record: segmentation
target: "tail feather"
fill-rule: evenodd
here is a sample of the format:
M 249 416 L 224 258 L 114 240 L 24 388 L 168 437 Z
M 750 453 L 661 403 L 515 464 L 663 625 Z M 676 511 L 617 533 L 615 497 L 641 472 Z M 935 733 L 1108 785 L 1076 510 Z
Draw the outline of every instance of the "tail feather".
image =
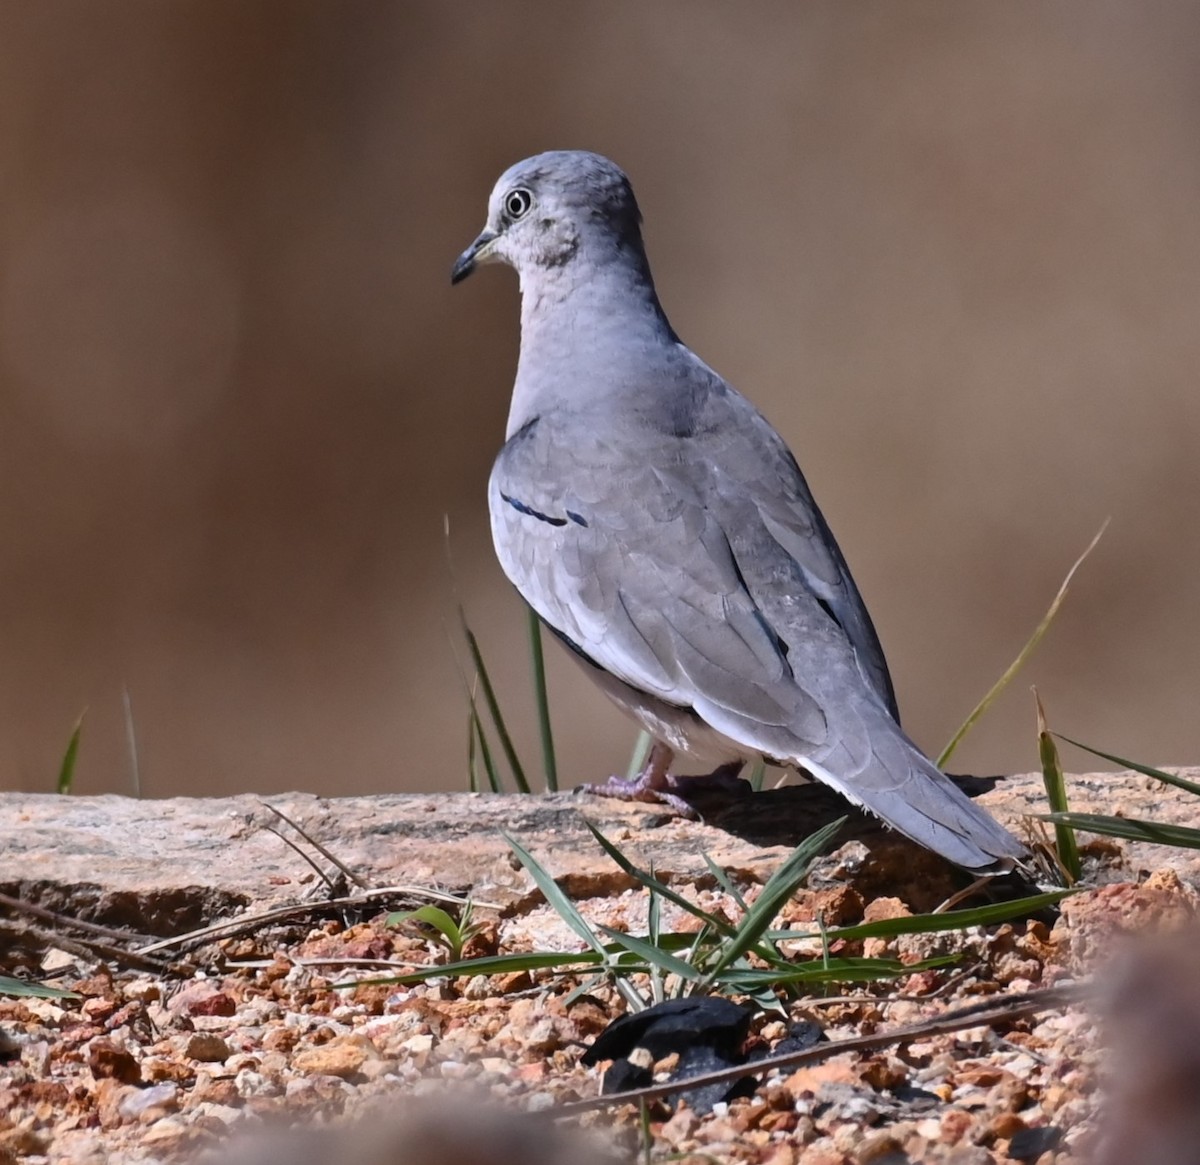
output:
M 805 759 L 801 761 L 805 769 L 906 836 L 960 866 L 980 873 L 1010 869 L 1028 855 L 1022 843 L 946 776 L 892 722 L 872 735 L 872 765 L 851 776 Z

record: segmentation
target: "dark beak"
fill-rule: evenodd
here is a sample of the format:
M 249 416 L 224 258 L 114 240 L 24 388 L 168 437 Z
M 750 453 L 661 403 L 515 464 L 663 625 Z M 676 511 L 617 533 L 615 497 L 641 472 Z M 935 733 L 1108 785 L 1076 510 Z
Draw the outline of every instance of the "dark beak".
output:
M 460 255 L 454 264 L 451 274 L 451 285 L 459 283 L 473 272 L 478 262 L 486 256 L 489 247 L 498 236 L 496 232 L 486 229 L 475 239 L 469 248 Z

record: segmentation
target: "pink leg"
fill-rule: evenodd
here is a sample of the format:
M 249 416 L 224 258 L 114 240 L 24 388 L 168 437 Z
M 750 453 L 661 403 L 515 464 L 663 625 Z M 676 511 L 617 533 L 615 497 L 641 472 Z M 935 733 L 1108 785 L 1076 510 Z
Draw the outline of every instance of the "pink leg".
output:
M 672 776 L 668 770 L 674 759 L 673 749 L 657 741 L 652 747 L 642 771 L 634 778 L 612 776 L 602 783 L 590 783 L 580 786 L 580 791 L 624 800 L 663 804 L 672 808 L 687 818 L 696 819 L 699 815 L 694 807 L 679 794 L 692 789 L 716 790 L 727 793 L 741 792 L 744 784 L 736 777 L 742 766 L 741 761 L 720 766 L 710 774 Z

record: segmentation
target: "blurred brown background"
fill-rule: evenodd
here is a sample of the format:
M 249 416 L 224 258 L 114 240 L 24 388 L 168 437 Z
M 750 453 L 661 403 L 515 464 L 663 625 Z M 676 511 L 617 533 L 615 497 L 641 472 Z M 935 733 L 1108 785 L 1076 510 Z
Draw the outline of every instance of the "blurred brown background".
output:
M 449 645 L 454 609 L 441 531 L 449 514 L 458 583 L 530 760 L 536 755 L 521 609 L 491 558 L 483 488 L 503 427 L 517 344 L 517 291 L 512 273 L 490 269 L 451 292 L 449 264 L 480 228 L 491 182 L 511 161 L 545 148 L 586 147 L 613 155 L 635 180 L 662 297 L 679 333 L 766 411 L 792 444 L 847 554 L 888 649 L 910 732 L 935 751 L 1036 625 L 1066 569 L 1108 514 L 1114 521 L 1031 667 L 961 751 L 956 768 L 1021 771 L 1036 765 L 1029 681 L 1037 682 L 1056 728 L 1147 762 L 1196 762 L 1200 448 L 1200 7 L 1187 2 L 817 3 L 364 3 L 5 0 L 0 22 L 0 787 L 50 791 L 75 716 L 88 707 L 76 789 L 130 791 L 121 691 L 130 693 L 148 795 L 298 788 L 328 793 L 464 787 L 465 705 Z M 563 773 L 569 783 L 623 767 L 633 730 L 549 647 Z

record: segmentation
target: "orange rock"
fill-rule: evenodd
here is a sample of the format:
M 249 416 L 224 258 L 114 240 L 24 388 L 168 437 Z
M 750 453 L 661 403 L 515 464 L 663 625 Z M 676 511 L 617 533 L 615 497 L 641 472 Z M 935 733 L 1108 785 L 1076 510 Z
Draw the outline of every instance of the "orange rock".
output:
M 951 1109 L 944 1114 L 941 1119 L 941 1139 L 945 1144 L 956 1145 L 965 1138 L 973 1123 L 973 1117 L 968 1113 L 958 1109 Z
M 797 1165 L 798 1158 L 795 1147 L 786 1142 L 769 1147 L 762 1158 L 762 1165 Z
M 886 1055 L 871 1057 L 861 1065 L 860 1078 L 876 1090 L 885 1090 L 894 1088 L 906 1082 L 909 1076 L 909 1069 L 901 1061 Z
M 137 1088 L 131 1085 L 121 1083 L 113 1078 L 105 1078 L 98 1082 L 95 1093 L 98 1119 L 101 1129 L 110 1130 L 121 1124 L 125 1119 L 120 1111 L 122 1102 L 129 1096 L 137 1092 Z
M 219 1063 L 228 1059 L 232 1052 L 229 1046 L 223 1038 L 215 1033 L 209 1032 L 195 1032 L 188 1038 L 184 1054 L 189 1058 L 207 1063 Z
M 943 978 L 942 973 L 936 970 L 927 970 L 920 972 L 916 972 L 909 975 L 904 982 L 902 990 L 905 995 L 927 995 L 939 986 Z
M 985 1088 L 993 1086 L 1003 1080 L 1007 1074 L 1001 1069 L 988 1066 L 982 1066 L 968 1069 L 958 1074 L 955 1082 L 960 1085 L 967 1084 Z
M 757 1122 L 759 1127 L 770 1133 L 783 1132 L 789 1132 L 796 1128 L 799 1118 L 793 1108 L 785 1110 L 769 1110 L 763 1113 Z
M 805 1151 L 802 1160 L 804 1165 L 852 1165 L 851 1158 L 844 1153 L 834 1149 L 813 1148 Z
M 860 1143 L 856 1151 L 856 1165 L 867 1165 L 880 1159 L 904 1152 L 903 1144 L 892 1133 L 885 1131 L 881 1131 L 866 1135 Z
M 912 912 L 899 898 L 891 897 L 883 897 L 875 899 L 868 903 L 863 913 L 863 923 L 899 918 L 911 917 Z
M 345 1079 L 357 1075 L 368 1056 L 367 1050 L 357 1043 L 343 1042 L 309 1048 L 299 1052 L 292 1058 L 292 1068 L 305 1075 L 328 1075 Z
M 1076 970 L 1108 960 L 1115 936 L 1141 931 L 1150 927 L 1167 932 L 1194 920 L 1200 906 L 1200 897 L 1195 890 L 1181 881 L 1173 869 L 1156 870 L 1143 884 L 1119 883 L 1102 886 L 1067 899 L 1062 904 L 1062 914 L 1051 936 L 1062 944 L 1069 955 L 1072 968 Z
M 696 1129 L 700 1121 L 696 1113 L 683 1105 L 657 1130 L 655 1135 L 677 1150 L 682 1149 L 686 1143 L 694 1139 Z
M 987 1132 L 990 1139 L 1010 1140 L 1015 1133 L 1027 1127 L 1026 1122 L 1013 1112 L 1005 1112 L 996 1117 L 989 1123 Z
M 87 1060 L 89 1067 L 96 1078 L 112 1078 L 127 1084 L 135 1084 L 141 1082 L 141 1070 L 137 1061 L 130 1052 L 110 1039 L 98 1038 L 90 1042 L 87 1048 Z
M 241 1103 L 235 1080 L 226 1076 L 216 1076 L 205 1070 L 197 1072 L 195 1083 L 187 1097 L 187 1107 L 193 1107 L 203 1104 L 210 1104 L 226 1106 L 235 1106 Z
M 806 1092 L 816 1092 L 822 1085 L 832 1083 L 858 1085 L 862 1083 L 861 1064 L 849 1055 L 841 1055 L 821 1063 L 801 1068 L 789 1075 L 782 1083 L 794 1096 Z

